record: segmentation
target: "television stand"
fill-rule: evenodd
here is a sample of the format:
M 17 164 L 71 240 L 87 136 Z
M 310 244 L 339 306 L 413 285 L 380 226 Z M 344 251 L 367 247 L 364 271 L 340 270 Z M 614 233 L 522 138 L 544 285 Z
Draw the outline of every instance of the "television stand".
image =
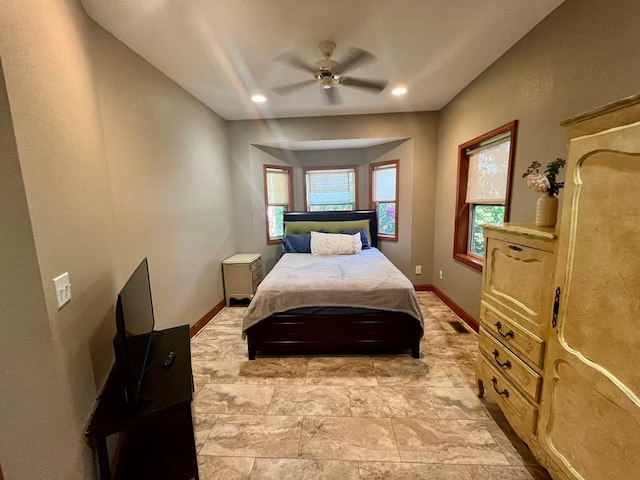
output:
M 107 446 L 107 437 L 117 433 L 121 434 L 114 464 L 114 479 L 135 479 L 146 478 L 176 480 L 199 479 L 191 406 L 193 387 L 191 365 L 189 324 L 160 331 L 162 335 L 153 336 L 151 347 L 151 357 L 153 361 L 145 375 L 140 392 L 140 400 L 135 411 L 129 411 L 124 407 L 123 393 L 113 368 L 102 393 L 99 398 L 85 435 L 90 438 L 97 454 L 101 480 L 111 480 L 111 469 Z M 162 362 L 170 351 L 174 351 L 177 357 L 169 369 L 163 368 Z

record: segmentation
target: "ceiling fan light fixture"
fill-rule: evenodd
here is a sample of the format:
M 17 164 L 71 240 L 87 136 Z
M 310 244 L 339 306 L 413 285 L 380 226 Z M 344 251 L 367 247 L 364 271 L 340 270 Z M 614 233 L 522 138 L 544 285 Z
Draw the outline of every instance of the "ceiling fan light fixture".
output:
M 333 80 L 332 76 L 323 76 L 320 81 L 320 83 L 321 87 L 325 89 L 329 89 L 333 87 Z
M 400 86 L 396 87 L 391 91 L 392 95 L 396 96 L 400 96 L 406 94 L 407 92 L 407 87 L 403 86 Z

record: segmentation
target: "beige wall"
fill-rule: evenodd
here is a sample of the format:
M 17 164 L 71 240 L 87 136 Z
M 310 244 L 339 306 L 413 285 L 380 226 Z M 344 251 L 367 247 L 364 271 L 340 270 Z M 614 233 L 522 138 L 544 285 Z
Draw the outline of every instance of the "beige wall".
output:
M 511 215 L 512 222 L 534 222 L 537 194 L 528 190 L 521 176 L 531 162 L 538 159 L 544 165 L 557 157 L 566 158 L 567 150 L 562 129 L 557 125 L 561 120 L 598 106 L 638 92 L 640 87 L 640 30 L 636 24 L 640 15 L 640 2 L 633 0 L 600 1 L 596 0 L 567 0 L 464 90 L 442 111 L 439 129 L 434 264 L 434 284 L 474 317 L 479 318 L 481 273 L 453 261 L 452 255 L 457 169 L 457 145 L 515 119 L 519 120 Z M 438 270 L 443 270 L 443 280 L 438 280 Z
M 148 256 L 157 329 L 197 321 L 224 298 L 220 262 L 235 252 L 234 246 L 231 197 L 226 125 L 225 121 L 101 28 L 94 24 L 91 44 L 98 82 L 110 188 L 114 206 L 119 270 L 118 285 L 122 284 L 142 259 Z
M 58 369 L 54 343 L 50 332 L 46 305 L 41 280 L 36 251 L 3 74 L 0 66 L 0 185 L 0 264 L 2 268 L 0 279 L 0 448 L 0 457 L 6 478 L 47 478 L 48 466 L 68 461 L 70 470 L 76 468 L 74 456 L 69 454 L 67 447 L 77 437 L 72 426 L 71 411 L 67 408 L 68 394 Z M 33 459 L 38 457 L 39 466 Z
M 341 163 L 355 163 L 363 166 L 360 171 L 361 198 L 360 206 L 365 207 L 368 201 L 368 170 L 364 165 L 376 161 L 400 159 L 400 187 L 399 242 L 381 242 L 381 250 L 416 284 L 432 284 L 434 200 L 435 196 L 435 163 L 438 115 L 432 112 L 287 119 L 263 121 L 231 121 L 229 127 L 229 137 L 232 167 L 233 192 L 238 251 L 262 253 L 267 268 L 271 268 L 281 253 L 281 247 L 266 245 L 262 165 L 268 163 L 284 163 L 300 167 L 296 171 L 296 209 L 303 210 L 301 166 Z M 364 138 L 407 138 L 389 144 L 350 151 L 293 152 L 259 146 L 281 141 L 296 141 L 358 139 Z M 423 275 L 414 276 L 414 265 L 423 265 Z
M 225 122 L 90 21 L 76 0 L 32 1 L 6 0 L 0 11 L 0 48 L 17 147 L 11 155 L 2 155 L 2 272 L 10 272 L 3 289 L 0 343 L 9 343 L 10 362 L 2 364 L 2 407 L 0 414 L 0 457 L 6 479 L 81 479 L 94 477 L 93 459 L 83 434 L 91 407 L 111 364 L 115 294 L 144 254 L 149 256 L 158 328 L 194 322 L 223 298 L 219 261 L 235 250 L 230 209 L 229 174 Z M 66 271 L 70 273 L 73 299 L 60 310 L 56 305 L 51 279 Z M 5 107 L 2 119 L 4 127 L 8 118 Z

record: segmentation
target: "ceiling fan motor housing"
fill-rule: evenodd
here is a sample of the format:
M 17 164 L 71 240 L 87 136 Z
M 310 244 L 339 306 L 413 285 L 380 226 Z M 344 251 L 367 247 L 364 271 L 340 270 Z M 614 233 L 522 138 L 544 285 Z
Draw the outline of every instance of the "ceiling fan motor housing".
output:
M 334 82 L 339 82 L 341 78 L 340 75 L 335 73 L 334 70 L 339 64 L 336 62 L 327 58 L 314 63 L 314 68 L 318 69 L 316 75 L 315 73 L 315 78 L 319 80 L 322 87 L 326 89 L 332 88 Z

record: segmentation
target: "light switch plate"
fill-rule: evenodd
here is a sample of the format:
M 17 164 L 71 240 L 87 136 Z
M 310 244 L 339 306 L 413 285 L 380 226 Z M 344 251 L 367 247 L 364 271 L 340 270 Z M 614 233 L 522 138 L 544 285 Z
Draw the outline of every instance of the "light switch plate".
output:
M 68 272 L 65 273 L 53 279 L 54 287 L 57 303 L 58 308 L 60 308 L 71 300 L 71 286 Z

